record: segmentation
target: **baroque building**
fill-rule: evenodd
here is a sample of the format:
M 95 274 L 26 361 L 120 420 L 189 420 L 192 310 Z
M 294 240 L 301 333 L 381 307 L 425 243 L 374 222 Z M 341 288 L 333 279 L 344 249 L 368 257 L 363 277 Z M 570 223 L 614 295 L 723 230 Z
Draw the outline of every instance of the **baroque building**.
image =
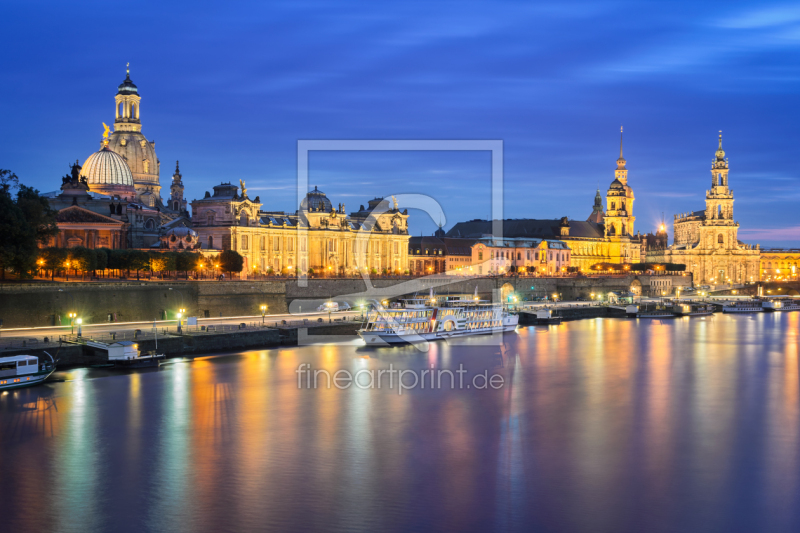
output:
M 82 166 L 77 162 L 71 166 L 70 174 L 62 178 L 61 190 L 44 194 L 52 208 L 58 211 L 58 225 L 65 236 L 53 241 L 50 245 L 122 248 L 145 248 L 162 246 L 161 237 L 166 229 L 165 225 L 180 218 L 188 219 L 187 204 L 183 197 L 182 175 L 176 166 L 169 204 L 165 205 L 160 198 L 159 163 L 153 142 L 147 140 L 141 132 L 140 107 L 141 98 L 128 70 L 126 78 L 119 86 L 115 99 L 114 133 L 105 125 L 100 149 L 88 156 Z M 97 224 L 110 224 L 119 228 L 110 233 Z
M 334 207 L 325 194 L 316 187 L 306 195 L 298 211 L 289 215 L 284 212 L 263 210 L 259 197 L 249 198 L 244 182 L 239 181 L 241 188 L 229 183 L 223 183 L 214 187 L 213 194 L 206 192 L 205 197 L 191 202 L 193 217 L 192 224 L 204 251 L 235 250 L 245 258 L 244 272 L 265 273 L 306 273 L 310 270 L 317 274 L 350 275 L 362 271 L 401 273 L 408 269 L 408 210 L 400 211 L 395 201 L 390 205 L 388 200 L 377 198 L 369 202 L 368 207 L 347 215 L 344 203 Z
M 603 263 L 624 264 L 641 262 L 643 258 L 644 240 L 642 236 L 634 233 L 633 205 L 635 197 L 632 189 L 628 184 L 628 175 L 621 137 L 620 152 L 613 180 L 606 194 L 606 209 L 603 209 L 601 192 L 597 191 L 592 212 L 586 221 L 572 220 L 565 216 L 560 219 L 503 219 L 503 238 L 524 238 L 563 242 L 569 251 L 569 261 L 558 265 L 577 267 L 579 271 L 588 272 L 596 265 Z M 493 221 L 475 219 L 471 221 L 458 223 L 446 233 L 448 237 L 478 239 L 492 236 Z
M 728 183 L 729 163 L 722 145 L 722 136 L 720 132 L 718 149 L 712 162 L 711 171 L 712 176 L 711 187 L 706 193 L 706 209 L 674 216 L 674 233 L 673 244 L 667 248 L 647 250 L 647 261 L 684 264 L 687 272 L 691 271 L 695 284 L 722 284 L 755 281 L 759 279 L 759 247 L 745 244 L 738 240 L 739 223 L 734 220 L 733 212 L 734 194 Z

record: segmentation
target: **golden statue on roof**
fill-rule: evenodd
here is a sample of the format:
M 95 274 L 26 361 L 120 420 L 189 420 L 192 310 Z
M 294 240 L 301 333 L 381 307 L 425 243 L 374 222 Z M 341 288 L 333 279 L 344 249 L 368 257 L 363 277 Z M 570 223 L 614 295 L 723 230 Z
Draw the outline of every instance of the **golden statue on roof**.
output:
M 107 146 L 109 142 L 108 137 L 109 139 L 109 135 L 110 129 L 105 123 L 102 123 L 104 128 L 103 136 L 103 140 L 104 146 Z

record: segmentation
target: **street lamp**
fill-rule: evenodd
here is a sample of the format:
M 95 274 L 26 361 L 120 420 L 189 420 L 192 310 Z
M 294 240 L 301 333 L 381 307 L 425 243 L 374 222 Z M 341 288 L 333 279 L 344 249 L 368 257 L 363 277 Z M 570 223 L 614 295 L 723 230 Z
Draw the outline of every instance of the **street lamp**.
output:
M 327 302 L 326 303 L 326 307 L 328 311 L 329 315 L 329 323 L 331 323 L 331 315 L 333 307 L 333 303 L 329 301 Z
M 71 313 L 68 313 L 68 316 L 71 320 L 71 334 L 74 334 L 74 327 L 75 319 L 77 316 L 77 314 L 73 312 L 69 312 Z
M 267 309 L 267 305 L 262 304 L 260 307 L 261 312 L 262 316 L 262 326 L 264 325 L 265 321 L 265 316 Z
M 177 329 L 179 333 L 181 332 L 182 328 L 182 319 L 181 321 L 182 316 L 186 313 L 186 309 L 182 308 L 178 310 L 177 315 Z
M 80 337 L 82 336 L 82 331 L 81 327 L 82 323 L 82 319 L 78 317 L 76 321 L 78 325 L 78 331 L 77 336 Z

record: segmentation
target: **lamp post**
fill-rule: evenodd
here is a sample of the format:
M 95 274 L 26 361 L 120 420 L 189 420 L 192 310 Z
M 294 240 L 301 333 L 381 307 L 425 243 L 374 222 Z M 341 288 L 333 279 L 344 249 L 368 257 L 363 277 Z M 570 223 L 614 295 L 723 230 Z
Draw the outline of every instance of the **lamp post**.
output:
M 329 301 L 327 303 L 326 301 L 326 306 L 329 316 L 329 323 L 331 323 L 331 316 L 333 305 L 333 303 Z
M 182 317 L 185 313 L 187 311 L 183 308 L 182 308 L 178 310 L 177 315 L 177 329 L 178 333 L 182 333 Z
M 82 336 L 82 327 L 81 329 L 82 322 L 82 318 L 77 318 L 76 323 L 77 321 L 78 326 L 78 330 L 77 335 L 79 338 Z
M 262 316 L 262 326 L 266 325 L 265 324 L 265 317 L 267 309 L 267 305 L 263 304 L 260 307 L 261 312 Z
M 73 312 L 68 313 L 68 315 L 71 321 L 71 334 L 74 334 L 74 329 L 75 319 L 77 316 L 77 314 Z

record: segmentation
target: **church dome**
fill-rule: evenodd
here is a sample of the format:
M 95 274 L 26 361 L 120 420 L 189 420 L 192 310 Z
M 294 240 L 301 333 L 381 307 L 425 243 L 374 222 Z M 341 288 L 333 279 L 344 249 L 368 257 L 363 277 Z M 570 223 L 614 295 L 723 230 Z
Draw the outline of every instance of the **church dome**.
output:
M 328 212 L 332 210 L 332 204 L 325 194 L 324 192 L 318 190 L 315 185 L 315 189 L 307 194 L 303 207 L 315 211 L 323 211 Z
M 128 71 L 126 78 L 118 87 L 118 94 L 138 94 L 138 89 L 136 85 L 131 81 L 130 76 Z
M 103 193 L 100 189 L 110 187 L 116 188 L 121 187 L 128 187 L 133 188 L 134 183 L 131 171 L 127 164 L 122 157 L 107 147 L 105 147 L 99 151 L 94 153 L 87 158 L 82 167 L 80 175 L 86 178 L 91 190 Z

